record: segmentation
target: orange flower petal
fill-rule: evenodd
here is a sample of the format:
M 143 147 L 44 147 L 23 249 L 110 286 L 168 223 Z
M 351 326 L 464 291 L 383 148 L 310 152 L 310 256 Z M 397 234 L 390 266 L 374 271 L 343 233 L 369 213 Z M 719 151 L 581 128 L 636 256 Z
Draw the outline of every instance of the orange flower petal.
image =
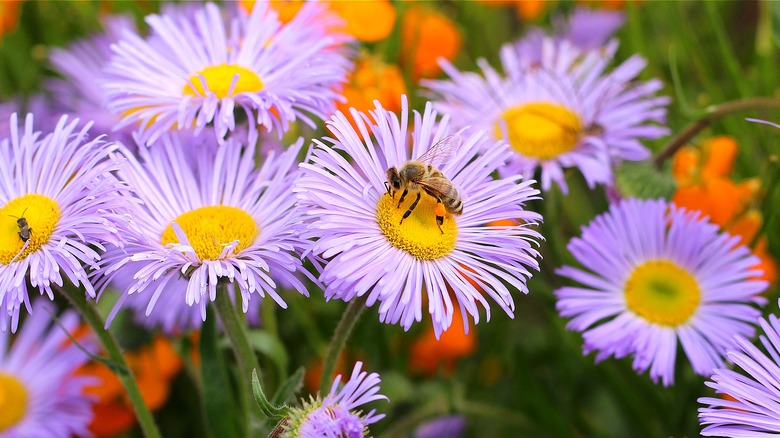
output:
M 111 403 L 99 403 L 93 406 L 93 419 L 89 426 L 89 430 L 98 438 L 107 438 L 114 437 L 129 430 L 135 423 L 135 416 L 132 410 L 124 404 L 119 402 L 113 402 Z
M 700 156 L 699 150 L 694 147 L 688 146 L 680 149 L 674 156 L 672 166 L 672 173 L 675 180 L 680 186 L 687 186 L 695 183 L 699 172 Z
M 401 32 L 401 59 L 405 65 L 411 64 L 413 77 L 415 81 L 421 77 L 436 77 L 441 71 L 437 60 L 441 57 L 451 60 L 455 58 L 461 46 L 461 35 L 459 30 L 449 18 L 429 8 L 415 6 L 407 9 L 402 19 Z
M 472 330 L 469 334 L 465 334 L 460 310 L 456 308 L 454 313 L 452 326 L 442 334 L 438 341 L 431 324 L 422 335 L 414 341 L 411 347 L 410 368 L 426 375 L 432 375 L 441 367 L 448 373 L 453 371 L 457 360 L 471 355 L 476 348 L 476 336 Z
M 386 38 L 392 31 L 396 18 L 396 11 L 394 6 L 387 0 L 365 0 L 361 1 L 336 1 L 331 3 L 330 8 L 345 20 L 346 25 L 345 31 L 359 40 L 367 42 L 375 42 Z
M 535 20 L 541 17 L 547 7 L 555 3 L 548 0 L 522 0 L 515 2 L 515 8 L 518 18 L 527 21 Z
M 734 163 L 738 150 L 738 144 L 734 138 L 726 136 L 719 136 L 714 137 L 704 144 L 705 161 L 702 170 L 702 175 L 704 179 L 723 177 L 728 177 L 732 172 Z

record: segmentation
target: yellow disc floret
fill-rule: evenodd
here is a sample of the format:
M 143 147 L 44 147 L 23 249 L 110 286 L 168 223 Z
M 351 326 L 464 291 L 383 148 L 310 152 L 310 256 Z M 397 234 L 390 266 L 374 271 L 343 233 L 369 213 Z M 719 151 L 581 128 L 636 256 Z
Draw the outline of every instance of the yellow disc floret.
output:
M 28 393 L 25 385 L 12 375 L 0 373 L 0 435 L 7 429 L 16 425 L 22 420 L 27 412 L 28 402 Z
M 437 201 L 432 197 L 423 193 L 418 204 L 409 216 L 400 223 L 403 215 L 416 198 L 416 194 L 409 193 L 399 208 L 398 203 L 400 193 L 397 193 L 395 199 L 386 194 L 380 198 L 377 208 L 377 221 L 383 233 L 392 245 L 405 251 L 420 260 L 433 260 L 447 255 L 455 248 L 458 232 L 457 224 L 452 215 L 447 212 L 444 216 L 444 222 L 439 230 L 436 221 Z
M 205 96 L 206 92 L 202 82 L 201 77 L 205 80 L 208 90 L 216 95 L 217 98 L 222 98 L 242 93 L 260 92 L 263 88 L 264 84 L 258 75 L 254 72 L 244 67 L 236 65 L 223 64 L 214 66 L 207 67 L 193 75 L 189 79 L 190 83 L 185 84 L 182 90 L 183 95 L 194 95 Z M 238 78 L 231 94 L 230 87 L 236 74 L 238 74 Z
M 233 250 L 234 255 L 251 245 L 259 234 L 259 229 L 254 219 L 245 211 L 235 207 L 218 205 L 202 207 L 182 214 L 173 221 L 180 226 L 197 255 L 202 260 L 218 260 L 224 248 L 233 242 L 238 241 L 237 247 Z M 161 244 L 166 245 L 172 243 L 180 243 L 175 235 L 172 225 L 168 225 L 161 235 Z
M 701 293 L 699 285 L 695 277 L 685 269 L 673 262 L 666 260 L 652 260 L 635 267 L 625 284 L 625 295 L 626 303 L 629 309 L 649 322 L 665 326 L 674 327 L 684 324 L 697 310 L 701 301 Z
M 38 250 L 48 241 L 56 226 L 60 217 L 60 210 L 58 204 L 49 197 L 39 194 L 27 194 L 12 200 L 0 208 L 0 263 L 7 264 L 23 260 L 30 254 Z M 28 239 L 29 241 L 25 250 L 21 251 Z
M 535 102 L 513 107 L 505 111 L 496 126 L 497 137 L 506 139 L 514 150 L 524 156 L 536 158 L 540 160 L 549 160 L 572 150 L 576 145 L 583 128 L 582 123 L 577 115 L 565 107 L 555 104 L 543 102 Z

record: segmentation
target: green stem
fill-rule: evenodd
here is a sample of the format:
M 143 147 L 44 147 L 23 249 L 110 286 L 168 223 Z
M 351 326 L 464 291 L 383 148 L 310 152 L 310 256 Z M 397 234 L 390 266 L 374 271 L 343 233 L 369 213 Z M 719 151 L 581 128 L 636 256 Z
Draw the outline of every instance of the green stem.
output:
M 731 101 L 712 107 L 708 114 L 688 125 L 667 143 L 660 153 L 654 159 L 654 164 L 660 168 L 667 159 L 672 157 L 678 150 L 692 139 L 700 132 L 716 121 L 724 117 L 733 113 L 757 109 L 770 108 L 780 108 L 780 98 L 757 97 Z
M 144 435 L 148 438 L 157 438 L 161 436 L 151 412 L 143 400 L 141 393 L 131 370 L 127 363 L 116 339 L 112 333 L 105 328 L 105 322 L 95 307 L 93 302 L 86 300 L 82 292 L 78 289 L 64 288 L 57 288 L 58 292 L 68 299 L 90 326 L 100 341 L 115 365 L 113 370 L 124 386 L 135 412 Z
M 247 394 L 251 393 L 251 376 L 253 370 L 257 370 L 258 377 L 262 380 L 259 363 L 250 342 L 246 330 L 239 317 L 228 289 L 230 284 L 226 282 L 219 284 L 216 298 L 214 305 L 217 314 L 230 341 L 239 366 L 241 376 L 242 388 Z
M 362 297 L 355 297 L 349 304 L 342 316 L 335 330 L 328 349 L 323 365 L 322 374 L 319 388 L 320 394 L 324 395 L 324 391 L 328 389 L 331 384 L 331 379 L 334 372 L 337 360 L 343 349 L 348 339 L 355 324 L 366 307 L 367 294 Z

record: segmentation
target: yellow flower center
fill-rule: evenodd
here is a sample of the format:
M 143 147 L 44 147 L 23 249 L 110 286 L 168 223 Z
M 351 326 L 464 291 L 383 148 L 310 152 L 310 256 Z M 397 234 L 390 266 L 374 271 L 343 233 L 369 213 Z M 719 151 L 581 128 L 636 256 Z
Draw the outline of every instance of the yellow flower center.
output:
M 0 208 L 0 263 L 5 264 L 22 260 L 39 249 L 48 241 L 56 226 L 60 217 L 60 210 L 56 201 L 43 195 L 37 194 L 27 194 L 12 200 Z M 24 251 L 20 253 L 28 239 L 29 243 Z
M 0 433 L 13 426 L 19 423 L 26 413 L 28 402 L 28 394 L 25 385 L 14 376 L 7 374 L 0 374 Z
M 180 226 L 197 255 L 202 260 L 218 260 L 224 248 L 235 241 L 239 242 L 233 251 L 234 255 L 251 245 L 259 233 L 259 229 L 254 219 L 243 210 L 230 206 L 219 205 L 202 207 L 182 214 L 173 221 Z M 161 243 L 165 245 L 179 242 L 170 223 L 163 232 L 161 238 Z
M 209 91 L 215 94 L 218 99 L 245 92 L 249 93 L 262 91 L 264 85 L 259 76 L 254 72 L 244 67 L 233 65 L 223 64 L 221 65 L 211 66 L 207 67 L 193 75 L 189 79 L 190 83 L 185 84 L 182 91 L 183 95 L 195 95 L 204 96 L 206 93 L 201 78 L 205 81 Z M 236 74 L 239 75 L 231 94 L 230 87 Z
M 655 260 L 643 263 L 635 268 L 628 279 L 625 286 L 625 297 L 628 308 L 646 320 L 656 324 L 673 327 L 684 324 L 696 311 L 701 301 L 701 292 L 696 278 L 683 268 L 673 262 L 666 260 Z
M 398 203 L 401 193 L 396 193 L 395 199 L 386 194 L 380 198 L 377 208 L 377 221 L 383 233 L 392 245 L 405 251 L 420 260 L 433 260 L 447 255 L 455 248 L 458 232 L 457 224 L 450 213 L 444 213 L 444 222 L 441 226 L 443 233 L 437 227 L 435 209 L 437 202 L 433 197 L 423 193 L 418 204 L 409 216 L 400 223 L 403 215 L 414 201 L 416 194 L 409 193 L 399 208 Z
M 540 160 L 548 160 L 570 151 L 576 146 L 583 127 L 579 117 L 572 111 L 562 106 L 544 102 L 535 102 L 510 108 L 503 113 L 500 120 L 496 125 L 496 136 L 507 140 L 512 148 L 524 156 L 536 158 Z

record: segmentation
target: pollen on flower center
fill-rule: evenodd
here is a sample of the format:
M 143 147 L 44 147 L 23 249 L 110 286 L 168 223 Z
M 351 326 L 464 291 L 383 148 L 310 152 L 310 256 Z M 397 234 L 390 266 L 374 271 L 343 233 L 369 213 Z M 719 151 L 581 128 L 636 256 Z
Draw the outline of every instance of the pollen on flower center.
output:
M 7 374 L 0 374 L 0 433 L 11 427 L 17 425 L 27 412 L 28 402 L 28 393 L 25 385 L 14 376 Z
M 171 222 L 178 224 L 184 232 L 189 242 L 201 260 L 218 260 L 226 246 L 235 241 L 239 241 L 232 253 L 237 253 L 251 245 L 259 233 L 259 229 L 254 219 L 245 211 L 235 207 L 219 205 L 202 207 L 184 213 Z M 161 244 L 166 245 L 172 243 L 180 243 L 174 232 L 173 228 L 170 223 L 163 232 L 161 238 Z
M 22 260 L 39 249 L 48 241 L 56 226 L 60 217 L 60 210 L 57 202 L 46 196 L 39 194 L 27 194 L 12 200 L 0 208 L 0 263 L 7 264 Z M 20 253 L 25 244 L 25 240 L 30 240 L 24 251 Z
M 254 72 L 242 66 L 230 64 L 223 64 L 207 67 L 193 75 L 189 77 L 189 82 L 184 85 L 182 92 L 185 95 L 193 95 L 206 96 L 206 89 L 210 92 L 214 93 L 217 98 L 222 98 L 242 93 L 249 93 L 258 92 L 263 89 L 264 84 L 258 75 Z M 230 88 L 235 75 L 239 75 L 232 90 Z M 207 85 L 204 90 L 203 82 Z
M 403 215 L 414 201 L 416 194 L 409 193 L 399 208 L 398 201 L 401 193 L 397 193 L 395 199 L 386 194 L 381 197 L 377 206 L 377 221 L 383 233 L 392 245 L 405 251 L 420 260 L 433 260 L 447 255 L 455 248 L 458 232 L 457 224 L 452 215 L 448 213 L 445 214 L 442 229 L 443 233 L 438 229 L 434 209 L 437 203 L 433 197 L 423 193 L 418 204 L 409 216 L 400 223 Z
M 495 128 L 497 137 L 506 139 L 514 150 L 524 156 L 536 158 L 540 160 L 548 160 L 570 151 L 576 146 L 580 134 L 583 129 L 582 122 L 575 113 L 563 106 L 544 102 L 534 102 L 510 108 L 503 113 Z
M 650 322 L 666 326 L 674 327 L 685 323 L 696 311 L 701 301 L 701 291 L 696 278 L 687 271 L 675 263 L 667 260 L 655 260 L 646 262 L 634 268 L 625 285 L 625 298 L 628 308 L 638 315 Z

